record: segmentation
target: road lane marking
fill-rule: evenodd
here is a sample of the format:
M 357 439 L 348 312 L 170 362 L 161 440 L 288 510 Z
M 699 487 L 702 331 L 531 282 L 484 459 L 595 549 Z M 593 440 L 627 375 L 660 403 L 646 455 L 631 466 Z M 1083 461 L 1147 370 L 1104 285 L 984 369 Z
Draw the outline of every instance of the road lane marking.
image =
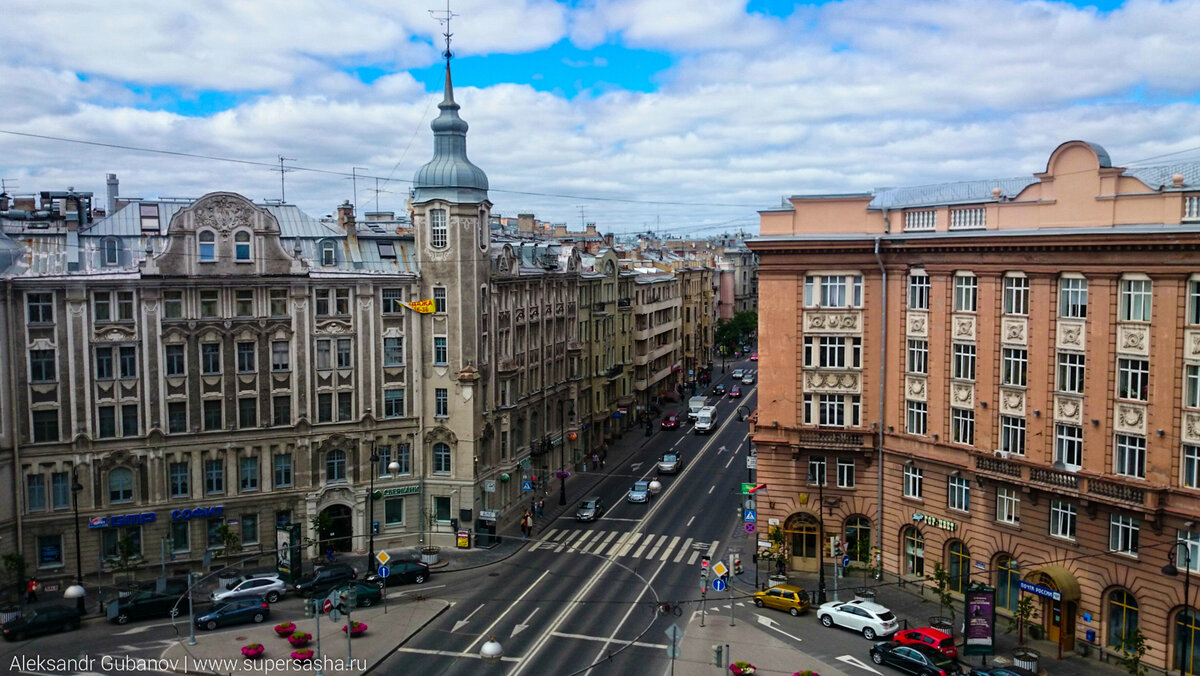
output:
M 459 658 L 469 658 L 480 659 L 481 657 L 477 652 L 459 652 L 444 650 L 426 649 L 411 647 L 398 647 L 395 651 L 417 654 L 444 656 Z M 500 659 L 506 662 L 520 662 L 522 658 L 505 656 Z
M 728 469 L 732 463 L 737 457 L 737 453 L 731 453 L 729 461 L 725 464 L 725 469 Z
M 625 532 L 619 537 L 606 554 L 599 550 L 594 553 L 598 555 L 616 556 L 618 551 L 632 534 L 628 532 Z
M 693 517 L 690 518 L 685 527 L 690 527 L 696 518 L 694 514 Z
M 525 622 L 516 624 L 513 629 L 510 638 L 514 637 L 522 631 L 532 624 L 533 618 L 541 608 L 539 607 L 533 610 L 526 619 Z
M 778 624 L 775 620 L 762 615 L 756 614 L 757 620 L 759 624 L 764 626 L 799 642 L 803 642 L 801 638 L 785 632 L 778 628 Z
M 598 543 L 592 543 L 597 545 L 595 550 L 591 553 L 598 554 L 609 545 L 612 540 L 618 535 L 618 531 L 610 531 L 601 543 L 598 538 Z M 584 548 L 583 552 L 586 553 L 588 548 Z
M 715 488 L 715 485 L 711 486 L 708 492 L 708 493 L 710 496 L 713 492 Z
M 646 549 L 651 546 L 656 536 L 650 535 L 645 538 L 632 555 L 635 558 L 641 558 Z M 664 538 L 667 536 L 662 536 L 660 537 Z
M 171 626 L 174 622 L 166 622 L 162 623 L 159 623 L 147 625 L 141 625 L 112 635 L 116 636 L 131 635 L 141 633 L 157 627 Z
M 657 542 L 650 550 L 647 554 L 645 558 L 648 559 L 653 559 L 662 546 L 669 536 L 663 534 Z
M 856 658 L 849 655 L 845 655 L 835 658 L 838 660 L 882 676 L 883 673 L 862 662 Z
M 599 533 L 599 531 L 586 531 L 569 546 L 568 551 L 574 552 L 595 534 Z M 586 551 L 586 546 L 583 550 Z
M 477 607 L 462 620 L 456 621 L 452 631 L 457 632 L 461 627 L 466 625 L 471 619 L 486 603 L 481 604 Z
M 716 553 L 720 540 L 714 540 L 711 544 L 708 550 L 707 554 L 711 560 L 716 557 Z
M 674 563 L 679 563 L 684 555 L 689 551 L 693 538 L 687 538 L 683 545 L 680 549 L 674 560 Z
M 491 636 L 496 625 L 519 603 L 550 573 L 550 570 L 546 570 L 521 594 L 486 628 L 482 631 L 480 635 L 466 648 L 466 652 L 473 653 L 476 644 L 485 636 Z
M 669 646 L 666 644 L 659 644 L 637 641 L 624 641 L 586 635 L 561 632 L 553 632 L 552 635 L 561 638 L 569 638 L 596 642 L 613 643 L 664 650 Z

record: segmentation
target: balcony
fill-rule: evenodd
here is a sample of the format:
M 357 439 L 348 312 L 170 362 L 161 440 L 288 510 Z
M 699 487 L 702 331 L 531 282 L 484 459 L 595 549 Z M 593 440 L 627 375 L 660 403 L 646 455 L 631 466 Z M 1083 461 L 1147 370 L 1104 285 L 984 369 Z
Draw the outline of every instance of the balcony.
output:
M 1087 490 L 1089 494 L 1124 502 L 1129 502 L 1144 505 L 1146 490 L 1121 483 L 1092 478 L 1088 481 Z
M 1005 480 L 1017 483 L 1023 482 L 1051 493 L 1057 493 L 1086 500 L 1089 495 L 1102 502 L 1116 506 L 1149 510 L 1161 510 L 1165 505 L 1171 491 L 1165 487 L 1135 485 L 1132 480 L 1126 482 L 1118 478 L 1108 479 L 1084 473 L 1066 472 L 1032 464 L 1027 462 L 980 455 L 975 457 L 975 467 L 977 471 L 991 475 L 998 480 Z
M 1079 477 L 1071 473 L 1048 469 L 1041 467 L 1032 467 L 1030 473 L 1030 481 L 1058 487 L 1069 488 L 1073 490 L 1078 490 L 1079 482 Z
M 574 352 L 578 352 L 582 350 L 582 343 L 577 340 L 568 341 L 567 346 L 568 351 Z
M 975 465 L 977 469 L 1019 479 L 1022 475 L 1020 464 L 1006 460 L 984 456 L 977 456 Z
M 624 372 L 624 368 L 623 364 L 616 364 L 608 369 L 605 373 L 605 376 L 611 380 L 618 378 Z
M 519 365 L 516 359 L 512 358 L 502 358 L 498 360 L 497 367 L 497 373 L 511 373 L 516 371 L 519 369 Z
M 627 298 L 622 298 L 617 301 L 618 308 L 624 310 L 628 310 L 632 308 L 631 299 Z
M 799 430 L 798 435 L 798 441 L 800 445 L 807 447 L 814 447 L 848 449 L 860 449 L 870 446 L 870 440 L 862 433 L 852 432 L 813 430 Z

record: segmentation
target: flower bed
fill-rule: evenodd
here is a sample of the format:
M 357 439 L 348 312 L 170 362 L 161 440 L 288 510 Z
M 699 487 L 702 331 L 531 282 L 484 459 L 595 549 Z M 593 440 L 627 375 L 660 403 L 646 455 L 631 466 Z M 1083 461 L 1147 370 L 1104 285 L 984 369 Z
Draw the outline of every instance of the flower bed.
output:
M 364 623 L 354 621 L 353 620 L 349 626 L 344 625 L 341 631 L 345 632 L 349 631 L 351 637 L 358 637 L 367 631 L 368 626 Z
M 287 638 L 290 644 L 297 648 L 302 648 L 308 645 L 312 638 L 311 634 L 304 632 L 295 632 Z
M 246 645 L 241 648 L 241 653 L 246 657 L 252 659 L 256 659 L 262 656 L 265 650 L 262 644 L 255 643 Z
M 275 626 L 274 630 L 280 638 L 286 638 L 292 635 L 296 630 L 296 625 L 292 622 L 284 622 Z
M 750 663 L 742 661 L 739 661 L 729 665 L 729 671 L 736 676 L 747 674 L 756 674 L 756 668 Z
M 291 652 L 291 658 L 298 662 L 308 662 L 312 660 L 314 656 L 313 650 L 309 649 L 302 649 Z

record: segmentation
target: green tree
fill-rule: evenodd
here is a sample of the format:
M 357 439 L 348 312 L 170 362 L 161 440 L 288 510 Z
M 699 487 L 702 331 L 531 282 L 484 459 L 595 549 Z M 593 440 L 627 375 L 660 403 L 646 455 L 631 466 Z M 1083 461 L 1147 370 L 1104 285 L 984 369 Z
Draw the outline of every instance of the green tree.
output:
M 940 606 L 944 609 L 949 609 L 951 621 L 955 618 L 954 602 L 954 598 L 950 589 L 950 576 L 948 570 L 942 566 L 940 562 L 936 562 L 934 566 L 934 571 L 932 575 L 927 576 L 927 579 L 934 582 L 934 589 L 939 601 Z
M 1149 648 L 1145 637 L 1138 627 L 1125 637 L 1122 650 L 1124 655 L 1123 665 L 1131 676 L 1146 676 L 1147 668 L 1142 662 Z
M 236 555 L 242 551 L 242 546 L 240 534 L 230 527 L 228 523 L 222 522 L 216 531 L 217 536 L 221 543 L 222 550 L 222 554 L 225 559 L 226 568 L 229 567 L 232 557 Z
M 310 526 L 314 533 L 314 539 L 317 543 L 320 550 L 319 555 L 323 555 L 327 548 L 326 539 L 327 535 L 332 535 L 333 521 L 332 517 L 326 512 L 320 512 L 310 518 Z
M 1010 633 L 1016 629 L 1019 633 L 1019 645 L 1023 645 L 1024 627 L 1032 616 L 1034 611 L 1034 601 L 1032 597 L 1023 594 L 1018 601 L 1016 609 L 1009 621 L 1008 625 L 1006 629 L 1006 633 Z
M 10 599 L 19 599 L 24 591 L 23 587 L 26 576 L 27 564 L 24 558 L 16 552 L 11 552 L 3 555 L 2 559 L 3 581 L 3 588 L 10 591 Z

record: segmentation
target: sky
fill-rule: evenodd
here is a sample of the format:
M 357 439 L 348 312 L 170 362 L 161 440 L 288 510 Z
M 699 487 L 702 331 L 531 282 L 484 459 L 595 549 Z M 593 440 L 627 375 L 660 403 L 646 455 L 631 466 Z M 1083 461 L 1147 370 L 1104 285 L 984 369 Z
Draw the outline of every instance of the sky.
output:
M 452 73 L 461 116 L 469 123 L 468 156 L 489 176 L 494 214 L 526 213 L 576 229 L 593 221 L 603 233 L 657 232 L 682 237 L 757 231 L 758 210 L 779 206 L 784 195 L 854 192 L 952 181 L 1025 176 L 1043 170 L 1054 147 L 1076 138 L 1103 145 L 1119 167 L 1200 160 L 1200 0 L 1050 1 L 1018 0 L 856 0 L 797 2 L 772 0 L 451 0 Z M 211 191 L 234 191 L 257 201 L 283 198 L 319 218 L 349 199 L 362 211 L 403 211 L 413 175 L 432 155 L 431 123 L 443 94 L 444 0 L 122 0 L 4 0 L 4 37 L 0 42 L 0 175 L 11 195 L 73 188 L 104 194 L 106 173 L 117 173 L 124 197 L 199 197 Z

